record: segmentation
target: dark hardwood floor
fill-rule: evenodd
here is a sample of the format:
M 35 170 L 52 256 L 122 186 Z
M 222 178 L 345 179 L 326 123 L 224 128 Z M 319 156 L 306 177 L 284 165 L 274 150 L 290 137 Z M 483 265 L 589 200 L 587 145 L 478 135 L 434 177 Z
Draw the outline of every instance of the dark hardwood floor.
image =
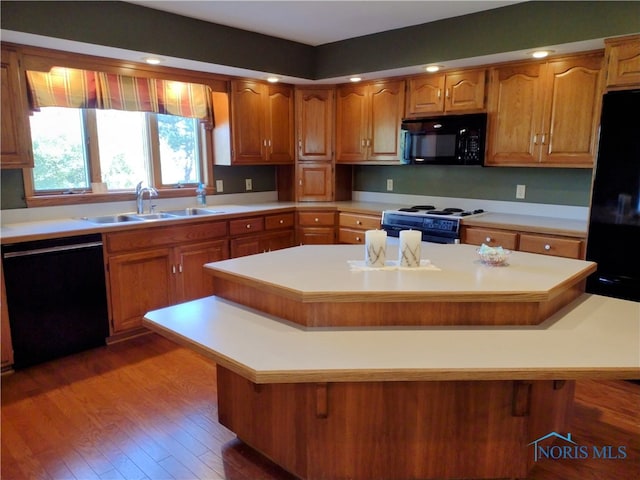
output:
M 43 479 L 178 479 L 289 480 L 293 477 L 236 439 L 234 435 L 217 422 L 215 365 L 211 361 L 152 333 L 126 342 L 92 350 L 6 375 L 2 377 L 1 476 L 2 480 Z M 581 381 L 576 386 L 576 404 L 571 433 L 583 445 L 625 445 L 627 459 L 593 459 L 545 460 L 537 463 L 529 478 L 537 480 L 616 480 L 640 478 L 640 384 L 615 381 Z

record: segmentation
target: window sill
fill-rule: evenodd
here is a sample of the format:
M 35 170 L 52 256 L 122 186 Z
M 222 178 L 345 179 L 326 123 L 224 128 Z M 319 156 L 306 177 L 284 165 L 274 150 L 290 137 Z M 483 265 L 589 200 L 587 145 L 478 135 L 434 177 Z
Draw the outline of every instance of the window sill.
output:
M 135 201 L 136 197 L 134 192 L 120 191 L 119 192 L 97 193 L 79 193 L 67 194 L 35 195 L 26 197 L 27 207 L 38 207 L 57 206 L 115 202 L 122 201 Z M 158 190 L 158 197 L 153 198 L 169 198 L 190 197 L 195 196 L 195 188 L 175 188 L 173 189 L 164 189 Z M 214 194 L 213 188 L 207 188 L 207 194 Z

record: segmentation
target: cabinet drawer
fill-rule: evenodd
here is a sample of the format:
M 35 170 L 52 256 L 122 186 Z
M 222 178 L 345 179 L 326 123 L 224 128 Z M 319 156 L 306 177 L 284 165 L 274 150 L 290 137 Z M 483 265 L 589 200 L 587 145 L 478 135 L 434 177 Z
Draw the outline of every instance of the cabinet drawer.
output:
M 339 243 L 356 244 L 365 244 L 365 231 L 344 228 L 340 228 L 338 238 Z
M 464 243 L 478 245 L 485 244 L 489 246 L 501 246 L 508 249 L 516 249 L 518 240 L 518 234 L 513 232 L 475 228 L 466 228 L 464 238 Z
M 203 241 L 227 236 L 227 223 L 223 221 L 221 222 L 212 222 L 193 224 L 182 226 L 169 226 L 135 230 L 113 233 L 105 234 L 107 249 L 110 253 L 148 248 L 190 242 Z
M 346 213 L 339 213 L 339 225 L 342 227 L 352 228 L 365 230 L 380 229 L 381 225 L 381 220 L 380 216 Z
M 306 226 L 335 226 L 335 212 L 315 212 L 299 212 L 298 215 L 299 224 Z
M 265 217 L 265 226 L 266 230 L 270 230 L 291 227 L 293 227 L 294 223 L 294 213 L 283 213 L 285 214 L 270 215 Z
M 520 241 L 519 250 L 525 252 L 535 253 L 558 256 L 578 259 L 582 258 L 583 241 L 579 239 L 560 238 L 526 234 L 520 234 Z
M 264 217 L 251 217 L 242 219 L 232 220 L 229 222 L 230 236 L 239 235 L 263 231 L 264 229 Z

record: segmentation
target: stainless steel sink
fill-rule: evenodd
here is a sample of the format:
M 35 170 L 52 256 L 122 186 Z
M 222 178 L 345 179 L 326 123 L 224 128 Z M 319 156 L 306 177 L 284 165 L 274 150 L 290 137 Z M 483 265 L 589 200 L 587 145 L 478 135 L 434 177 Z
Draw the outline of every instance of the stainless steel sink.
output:
M 174 218 L 177 216 L 168 212 L 158 212 L 156 213 L 140 214 L 130 215 L 133 217 L 142 220 L 154 220 L 161 219 Z
M 117 214 L 113 215 L 108 215 L 92 217 L 82 217 L 82 219 L 92 223 L 101 224 L 120 223 L 127 222 L 131 222 L 142 221 L 142 218 L 138 218 L 132 214 Z
M 174 210 L 163 212 L 175 216 L 192 216 L 209 215 L 225 213 L 224 211 L 214 210 L 210 209 L 196 208 L 186 208 L 184 209 Z

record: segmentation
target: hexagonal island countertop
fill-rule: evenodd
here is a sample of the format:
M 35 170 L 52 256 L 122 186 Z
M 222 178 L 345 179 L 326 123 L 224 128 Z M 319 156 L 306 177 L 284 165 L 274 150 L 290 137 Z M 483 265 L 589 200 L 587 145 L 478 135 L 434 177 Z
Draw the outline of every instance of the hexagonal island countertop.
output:
M 584 292 L 584 280 L 597 268 L 594 262 L 512 251 L 505 266 L 488 266 L 479 261 L 476 246 L 422 243 L 423 266 L 409 269 L 397 267 L 398 243 L 391 239 L 387 244 L 387 266 L 381 269 L 370 269 L 364 266 L 364 247 L 360 245 L 308 245 L 205 264 L 206 271 L 214 277 L 215 295 L 307 327 L 425 326 L 431 325 L 537 325 Z

